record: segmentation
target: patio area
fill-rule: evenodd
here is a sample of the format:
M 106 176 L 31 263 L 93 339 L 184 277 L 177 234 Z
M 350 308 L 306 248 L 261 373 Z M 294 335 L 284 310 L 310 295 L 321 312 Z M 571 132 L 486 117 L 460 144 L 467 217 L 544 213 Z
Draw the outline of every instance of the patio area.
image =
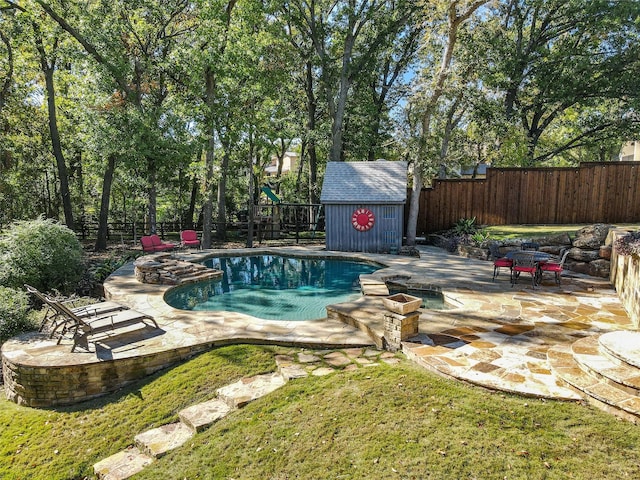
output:
M 134 327 L 127 331 L 119 330 L 94 339 L 89 351 L 71 351 L 72 340 L 64 340 L 58 345 L 44 335 L 33 333 L 7 341 L 2 350 L 5 386 L 11 400 L 31 406 L 51 406 L 73 403 L 104 394 L 174 363 L 216 346 L 235 343 L 280 344 L 319 349 L 371 346 L 377 343 L 371 335 L 382 335 L 384 281 L 391 279 L 440 289 L 451 309 L 422 311 L 418 336 L 402 344 L 402 352 L 419 365 L 442 374 L 489 388 L 531 396 L 569 400 L 583 399 L 560 378 L 548 359 L 555 361 L 577 341 L 608 332 L 634 329 L 613 288 L 601 279 L 577 275 L 563 277 L 562 285 L 557 287 L 552 276 L 544 278 L 541 286 L 532 291 L 530 283 L 523 281 L 512 288 L 508 275 L 501 275 L 492 283 L 493 263 L 450 255 L 442 249 L 422 246 L 421 258 L 370 254 L 349 254 L 299 247 L 251 249 L 251 254 L 272 253 L 279 254 L 363 259 L 382 263 L 388 267 L 367 276 L 364 296 L 353 302 L 333 306 L 331 318 L 319 321 L 267 321 L 232 312 L 197 312 L 176 310 L 162 300 L 168 286 L 139 283 L 135 278 L 132 264 L 123 267 L 105 281 L 106 297 L 153 316 L 160 328 Z M 213 251 L 183 253 L 180 258 L 194 262 L 217 253 Z M 224 250 L 224 254 L 242 254 L 247 250 Z M 350 316 L 352 327 L 336 318 Z

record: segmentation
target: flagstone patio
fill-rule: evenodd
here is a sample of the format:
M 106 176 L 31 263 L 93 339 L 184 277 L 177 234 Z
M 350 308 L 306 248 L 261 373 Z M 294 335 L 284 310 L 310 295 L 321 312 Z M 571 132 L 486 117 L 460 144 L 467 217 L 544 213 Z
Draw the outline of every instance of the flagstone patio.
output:
M 49 406 L 76 402 L 104 394 L 171 364 L 216 346 L 234 343 L 280 344 L 314 348 L 344 348 L 376 345 L 375 336 L 384 336 L 382 329 L 384 282 L 388 279 L 440 289 L 451 309 L 423 311 L 420 316 L 419 335 L 403 343 L 402 350 L 410 359 L 432 371 L 493 389 L 540 397 L 575 400 L 581 397 L 555 374 L 546 357 L 550 347 L 571 345 L 578 339 L 611 331 L 632 330 L 632 325 L 613 288 L 602 279 L 576 275 L 564 277 L 560 287 L 549 277 L 535 290 L 525 281 L 512 287 L 507 276 L 500 276 L 492 283 L 492 263 L 451 255 L 439 248 L 422 246 L 420 258 L 385 255 L 326 252 L 319 248 L 290 247 L 249 250 L 251 254 L 271 253 L 285 255 L 324 256 L 375 261 L 388 266 L 363 279 L 364 296 L 353 302 L 332 306 L 332 318 L 316 321 L 268 321 L 233 312 L 199 312 L 178 310 L 166 304 L 162 297 L 170 286 L 143 284 L 134 279 L 133 264 L 122 267 L 104 282 L 106 297 L 153 316 L 161 328 L 144 327 L 110 333 L 95 339 L 88 351 L 71 352 L 72 341 L 66 339 L 59 344 L 41 334 L 28 334 L 6 342 L 2 349 L 4 377 L 9 397 L 18 402 L 33 406 Z M 181 254 L 182 260 L 197 261 L 216 254 L 216 250 Z M 225 254 L 242 254 L 248 250 L 224 250 Z M 338 320 L 342 315 L 353 319 L 350 325 Z

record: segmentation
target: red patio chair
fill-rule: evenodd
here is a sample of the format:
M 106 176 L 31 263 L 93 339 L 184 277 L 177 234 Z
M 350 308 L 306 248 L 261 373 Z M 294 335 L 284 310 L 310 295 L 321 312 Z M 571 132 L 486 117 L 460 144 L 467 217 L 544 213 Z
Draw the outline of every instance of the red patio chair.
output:
M 142 236 L 140 239 L 141 244 L 143 249 L 143 252 L 154 252 L 156 251 L 154 247 L 152 239 L 148 236 Z
M 153 247 L 155 252 L 160 251 L 162 251 L 174 249 L 176 246 L 175 244 L 168 242 L 163 242 L 157 234 L 153 234 L 149 236 L 152 242 Z
M 180 232 L 181 241 L 182 247 L 195 247 L 200 248 L 200 241 L 195 230 L 184 230 Z
M 513 261 L 511 259 L 504 257 L 496 259 L 493 263 L 494 267 L 493 277 L 492 281 L 495 281 L 495 279 L 499 274 L 500 267 L 501 268 L 508 268 L 511 270 L 513 265 Z
M 559 263 L 551 262 L 547 262 L 540 264 L 540 268 L 541 272 L 553 272 L 555 275 L 555 281 L 557 285 L 561 285 L 561 274 L 563 270 L 563 266 L 569 253 L 569 249 L 565 249 L 561 254 L 561 259 Z

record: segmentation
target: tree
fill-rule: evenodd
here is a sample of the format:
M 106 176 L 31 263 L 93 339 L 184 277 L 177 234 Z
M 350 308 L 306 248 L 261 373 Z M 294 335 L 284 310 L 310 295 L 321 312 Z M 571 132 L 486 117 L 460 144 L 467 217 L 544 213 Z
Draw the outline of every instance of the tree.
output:
M 431 85 L 425 97 L 422 109 L 421 136 L 419 144 L 419 156 L 413 163 L 413 179 L 406 235 L 408 245 L 416 245 L 416 232 L 419 209 L 420 194 L 423 184 L 423 175 L 422 164 L 425 158 L 428 144 L 431 140 L 432 133 L 431 126 L 433 117 L 449 76 L 459 29 L 480 7 L 490 0 L 478 0 L 467 2 L 454 0 L 439 3 L 433 13 L 441 15 L 445 13 L 447 21 L 444 37 L 440 66 L 436 73 L 430 80 Z M 436 16 L 435 21 L 442 20 Z
M 633 2 L 542 0 L 512 0 L 500 3 L 491 13 L 492 17 L 471 39 L 473 50 L 480 55 L 481 75 L 487 88 L 500 93 L 504 117 L 507 122 L 516 122 L 525 133 L 527 140 L 526 166 L 540 164 L 569 150 L 637 132 L 638 124 L 632 103 L 640 86 L 640 48 L 638 44 L 637 5 Z M 559 136 L 558 127 L 564 131 Z

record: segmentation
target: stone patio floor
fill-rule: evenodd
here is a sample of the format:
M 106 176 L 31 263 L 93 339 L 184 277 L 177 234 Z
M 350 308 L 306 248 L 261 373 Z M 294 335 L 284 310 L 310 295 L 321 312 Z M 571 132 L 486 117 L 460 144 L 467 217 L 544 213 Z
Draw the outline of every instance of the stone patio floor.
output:
M 418 336 L 403 344 L 403 352 L 419 365 L 442 374 L 490 388 L 531 396 L 561 399 L 579 399 L 578 395 L 564 385 L 553 373 L 547 360 L 546 351 L 554 345 L 569 345 L 582 337 L 610 331 L 634 329 L 614 290 L 607 280 L 567 273 L 558 287 L 549 275 L 535 291 L 525 277 L 512 287 L 507 274 L 501 275 L 492 283 L 493 263 L 452 255 L 439 248 L 420 246 L 421 258 L 370 254 L 350 254 L 305 247 L 253 248 L 251 254 L 267 253 L 364 259 L 388 266 L 366 277 L 375 284 L 389 279 L 441 289 L 451 309 L 422 311 Z M 148 327 L 98 338 L 90 350 L 71 352 L 71 341 L 55 342 L 43 338 L 7 345 L 2 350 L 14 362 L 45 366 L 78 364 L 137 356 L 192 345 L 242 343 L 246 342 L 280 344 L 314 348 L 344 348 L 373 345 L 372 339 L 360 330 L 333 319 L 313 321 L 268 321 L 233 312 L 193 312 L 174 309 L 164 302 L 163 295 L 169 287 L 139 283 L 134 277 L 133 265 L 126 265 L 105 281 L 106 297 L 153 316 L 160 327 L 160 331 Z M 383 306 L 381 296 L 367 295 L 354 302 L 338 305 L 335 309 L 353 316 L 381 335 Z M 179 253 L 184 260 L 199 261 L 208 256 L 248 253 L 246 249 Z

